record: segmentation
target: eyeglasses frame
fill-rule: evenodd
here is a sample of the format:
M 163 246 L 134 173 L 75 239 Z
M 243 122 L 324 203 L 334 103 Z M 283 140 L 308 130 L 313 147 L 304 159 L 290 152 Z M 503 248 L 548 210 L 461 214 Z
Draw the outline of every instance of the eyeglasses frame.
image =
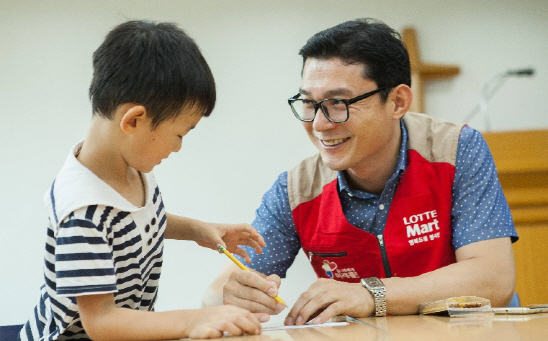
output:
M 350 105 L 359 101 L 365 99 L 378 93 L 388 88 L 389 87 L 381 87 L 358 96 L 348 99 L 330 98 L 322 100 L 317 102 L 311 100 L 307 100 L 314 105 L 314 117 L 311 119 L 303 119 L 298 115 L 293 107 L 293 103 L 297 100 L 305 101 L 303 99 L 299 99 L 302 93 L 298 93 L 287 100 L 290 106 L 295 117 L 301 121 L 306 122 L 311 122 L 315 119 L 318 109 L 320 108 L 325 117 L 332 123 L 342 123 L 348 121 L 349 117 L 349 105 Z M 345 120 L 334 120 L 327 114 L 322 105 L 322 102 L 334 100 L 340 101 L 346 104 L 347 114 Z

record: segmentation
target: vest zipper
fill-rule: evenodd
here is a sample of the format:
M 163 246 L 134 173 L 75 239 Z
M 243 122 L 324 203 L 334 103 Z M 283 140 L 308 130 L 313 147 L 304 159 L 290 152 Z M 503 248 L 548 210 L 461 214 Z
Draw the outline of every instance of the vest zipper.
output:
M 384 243 L 383 236 L 382 234 L 376 236 L 379 242 L 379 246 L 384 269 L 386 277 L 387 278 L 393 277 L 392 276 L 390 266 L 387 255 L 386 250 Z
M 342 257 L 347 256 L 347 252 L 326 253 L 317 253 L 310 251 L 308 253 L 309 256 L 309 260 L 311 263 L 313 255 L 314 256 L 323 257 Z

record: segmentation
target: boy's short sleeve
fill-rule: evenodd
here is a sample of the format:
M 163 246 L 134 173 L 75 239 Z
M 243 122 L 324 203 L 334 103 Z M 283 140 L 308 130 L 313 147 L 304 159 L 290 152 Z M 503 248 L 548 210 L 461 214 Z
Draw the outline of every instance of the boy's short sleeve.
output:
M 55 264 L 52 270 L 55 274 L 56 282 L 56 293 L 60 296 L 74 296 L 116 292 L 116 281 L 113 258 L 107 235 L 107 228 L 101 224 L 97 224 L 89 218 L 87 212 L 95 208 L 92 205 L 75 211 L 60 223 L 55 238 L 55 260 L 49 264 Z

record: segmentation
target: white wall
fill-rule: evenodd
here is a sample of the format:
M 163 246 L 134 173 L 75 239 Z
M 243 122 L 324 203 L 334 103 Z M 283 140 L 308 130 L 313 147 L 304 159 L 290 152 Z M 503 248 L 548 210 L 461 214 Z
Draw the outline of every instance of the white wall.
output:
M 532 66 L 537 70 L 533 78 L 510 78 L 489 105 L 494 130 L 548 128 L 548 118 L 545 102 L 548 91 L 548 40 L 547 36 L 548 6 L 545 0 L 441 1 L 436 0 L 404 1 L 389 0 L 377 1 L 255 1 L 249 0 L 227 1 L 119 1 L 82 1 L 0 0 L 0 177 L 3 181 L 0 196 L 0 325 L 25 322 L 37 300 L 38 287 L 42 284 L 42 265 L 46 220 L 42 197 L 59 169 L 71 145 L 84 136 L 91 115 L 87 94 L 91 73 L 91 55 L 111 28 L 127 19 L 149 19 L 176 22 L 196 39 L 212 69 L 218 85 L 218 104 L 212 116 L 206 119 L 185 139 L 182 151 L 155 170 L 168 211 L 213 222 L 250 222 L 263 194 L 280 173 L 315 151 L 292 114 L 285 100 L 298 90 L 301 61 L 296 52 L 313 33 L 346 20 L 368 16 L 379 18 L 398 30 L 410 24 L 416 27 L 423 61 L 459 65 L 462 73 L 455 79 L 430 83 L 426 88 L 426 110 L 428 114 L 458 121 L 464 119 L 477 103 L 484 81 L 503 70 Z M 201 249 L 191 242 L 168 242 L 165 251 L 165 263 L 157 310 L 199 307 L 202 294 L 226 260 L 214 251 Z M 290 305 L 312 281 L 312 272 L 301 255 L 284 283 L 280 294 Z M 482 131 L 484 122 L 477 117 L 469 123 Z

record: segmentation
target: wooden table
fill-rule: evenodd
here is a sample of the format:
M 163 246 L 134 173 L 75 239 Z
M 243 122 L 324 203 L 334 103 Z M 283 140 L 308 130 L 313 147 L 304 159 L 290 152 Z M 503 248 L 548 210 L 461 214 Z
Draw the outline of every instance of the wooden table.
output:
M 445 340 L 465 341 L 482 340 L 513 341 L 522 340 L 533 341 L 548 340 L 548 312 L 543 314 L 521 315 L 496 315 L 479 318 L 475 317 L 467 317 L 417 316 L 399 316 L 375 317 L 359 319 L 367 324 L 350 323 L 345 326 L 324 327 L 265 331 L 261 336 L 225 337 L 225 341 L 284 341 L 288 340 L 301 341 L 326 341 L 330 340 L 337 341 L 395 341 L 406 340 L 414 341 Z

